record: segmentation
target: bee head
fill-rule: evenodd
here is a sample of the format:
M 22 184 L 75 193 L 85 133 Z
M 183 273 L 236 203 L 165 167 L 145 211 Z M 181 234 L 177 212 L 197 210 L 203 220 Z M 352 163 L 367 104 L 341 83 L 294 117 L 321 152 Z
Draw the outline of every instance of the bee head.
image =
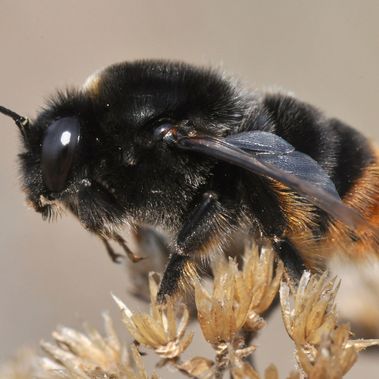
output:
M 19 129 L 24 150 L 19 154 L 22 186 L 27 196 L 28 203 L 45 217 L 49 218 L 54 214 L 58 201 L 75 191 L 75 185 L 81 173 L 77 172 L 76 167 L 83 166 L 82 161 L 88 158 L 89 145 L 84 150 L 81 141 L 86 135 L 86 129 L 90 115 L 88 102 L 79 93 L 71 91 L 64 93 L 59 93 L 38 116 L 35 120 L 30 120 L 4 107 L 0 107 L 0 112 L 12 118 Z

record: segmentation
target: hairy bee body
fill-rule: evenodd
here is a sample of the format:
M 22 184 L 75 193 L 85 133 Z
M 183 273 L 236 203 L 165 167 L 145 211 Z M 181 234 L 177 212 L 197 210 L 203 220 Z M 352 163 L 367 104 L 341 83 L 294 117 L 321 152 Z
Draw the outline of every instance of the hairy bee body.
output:
M 340 251 L 354 258 L 363 256 L 366 252 L 379 250 L 373 226 L 379 225 L 379 152 L 358 132 L 336 119 L 329 119 L 315 108 L 286 94 L 263 93 L 242 89 L 239 84 L 215 71 L 167 61 L 138 61 L 113 65 L 93 75 L 81 89 L 58 94 L 23 133 L 24 151 L 20 155 L 23 185 L 29 201 L 37 211 L 48 217 L 59 207 L 72 212 L 88 230 L 98 235 L 106 244 L 108 252 L 112 253 L 108 240 L 117 241 L 127 248 L 117 232 L 121 227 L 148 224 L 163 229 L 170 237 L 171 258 L 166 270 L 161 295 L 174 292 L 183 274 L 192 272 L 197 256 L 221 249 L 234 238 L 272 240 L 279 255 L 294 274 L 305 268 L 319 269 L 333 253 Z M 310 157 L 324 171 L 346 205 L 359 211 L 369 228 L 363 223 L 354 228 L 333 217 L 332 210 L 322 209 L 303 195 L 279 180 L 250 172 L 226 159 L 216 160 L 213 150 L 209 155 L 175 148 L 172 137 L 177 131 L 187 139 L 196 141 L 197 136 L 205 135 L 217 141 L 232 141 L 231 136 L 254 132 L 265 132 L 258 137 L 273 135 L 278 144 L 286 142 L 297 151 Z M 63 142 L 63 129 L 78 137 L 77 141 Z M 229 150 L 246 158 L 246 154 L 227 143 L 222 142 Z M 266 150 L 254 153 L 257 159 L 264 159 L 262 154 L 275 154 L 266 146 Z M 280 168 L 284 153 L 273 162 Z M 306 180 L 307 169 L 296 166 Z

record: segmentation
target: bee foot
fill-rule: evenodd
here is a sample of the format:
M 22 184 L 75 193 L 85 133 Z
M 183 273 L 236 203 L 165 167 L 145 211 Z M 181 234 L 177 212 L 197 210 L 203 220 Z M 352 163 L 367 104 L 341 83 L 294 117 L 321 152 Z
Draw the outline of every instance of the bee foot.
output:
M 120 235 L 116 235 L 115 238 L 115 239 L 122 248 L 129 259 L 134 263 L 138 262 L 146 258 L 143 257 L 140 257 L 134 254 L 128 246 L 125 241 Z
M 113 249 L 106 238 L 102 237 L 100 237 L 104 244 L 109 257 L 111 258 L 112 262 L 117 263 L 117 264 L 121 263 L 124 257 L 125 256 L 121 254 L 117 254 Z
M 134 263 L 136 263 L 147 258 L 143 257 L 141 257 L 134 254 L 135 253 L 130 252 L 130 254 L 128 253 L 127 255 L 130 260 Z
M 123 262 L 124 257 L 123 255 L 114 253 L 110 257 L 113 263 L 119 264 Z

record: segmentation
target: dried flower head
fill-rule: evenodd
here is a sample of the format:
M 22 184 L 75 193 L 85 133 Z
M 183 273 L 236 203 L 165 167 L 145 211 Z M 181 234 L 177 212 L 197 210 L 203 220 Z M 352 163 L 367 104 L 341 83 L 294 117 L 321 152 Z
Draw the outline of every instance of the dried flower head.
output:
M 204 335 L 207 341 L 215 346 L 221 343 L 233 341 L 243 327 L 253 330 L 259 329 L 265 324 L 259 316 L 270 307 L 278 291 L 283 271 L 283 265 L 280 261 L 275 270 L 274 265 L 274 253 L 269 249 L 263 249 L 259 255 L 258 247 L 255 246 L 246 250 L 242 269 L 239 269 L 237 263 L 232 259 L 226 260 L 222 258 L 217 260 L 213 270 L 214 276 L 212 293 L 210 293 L 199 283 L 195 283 L 195 297 L 198 314 L 198 319 Z
M 350 340 L 351 332 L 348 325 L 338 325 L 336 312 L 335 299 L 338 288 L 335 284 L 335 279 L 329 280 L 326 272 L 320 277 L 316 275 L 311 276 L 310 272 L 305 272 L 302 276 L 297 290 L 293 297 L 293 307 L 291 307 L 291 299 L 289 286 L 283 281 L 281 285 L 280 294 L 283 320 L 287 331 L 296 346 L 296 355 L 299 365 L 309 378 L 316 379 L 328 378 L 335 379 L 341 378 L 352 366 L 356 360 L 358 351 L 374 345 L 379 345 L 379 340 Z
M 357 359 L 357 352 L 353 346 L 348 347 L 347 343 L 350 335 L 350 328 L 346 325 L 341 325 L 332 331 L 330 335 L 324 335 L 317 348 L 313 357 L 305 353 L 304 349 L 298 345 L 296 349 L 299 362 L 303 370 L 310 379 L 321 379 L 325 378 L 336 379 L 342 378 L 350 369 Z
M 168 359 L 173 359 L 179 357 L 182 352 L 192 343 L 193 333 L 186 333 L 189 319 L 189 313 L 187 307 L 181 303 L 178 304 L 171 298 L 167 296 L 165 304 L 157 304 L 156 299 L 158 289 L 158 285 L 154 278 L 154 274 L 149 274 L 149 280 L 151 301 L 150 306 L 150 314 L 140 313 L 133 314 L 129 308 L 119 299 L 113 296 L 122 313 L 122 319 L 126 326 L 129 332 L 137 342 L 154 350 L 161 358 Z
M 208 293 L 206 289 L 199 283 L 195 283 L 195 298 L 198 314 L 198 319 L 205 339 L 214 346 L 227 342 L 232 342 L 246 321 L 251 301 L 251 296 L 249 296 L 243 282 L 236 278 L 240 273 L 237 267 L 237 263 L 231 259 L 227 262 L 220 259 L 217 264 L 214 273 L 213 289 L 212 293 Z M 241 284 L 241 286 L 237 286 L 237 282 Z
M 262 248 L 260 252 L 258 246 L 254 246 L 246 250 L 244 263 L 241 274 L 235 279 L 240 281 L 239 286 L 243 285 L 251 299 L 250 306 L 247 319 L 243 328 L 253 331 L 259 330 L 265 325 L 264 320 L 260 317 L 264 312 L 270 308 L 278 292 L 284 269 L 283 261 L 278 261 L 275 268 L 275 254 L 271 247 Z
M 291 309 L 290 289 L 286 282 L 282 282 L 280 290 L 280 296 L 283 321 L 289 335 L 297 345 L 303 346 L 307 346 L 319 345 L 324 334 L 329 334 L 334 330 L 337 320 L 334 301 L 337 289 L 335 286 L 335 280 L 328 281 L 327 273 L 323 274 L 320 278 L 315 275 L 311 276 L 310 272 L 305 272 L 302 276 L 297 291 L 294 295 L 294 307 Z
M 284 269 L 283 261 L 278 261 L 275 268 L 275 254 L 271 247 L 265 247 L 261 249 L 260 253 L 257 245 L 255 245 L 246 251 L 244 265 L 242 271 L 242 279 L 245 283 L 252 298 L 250 310 L 260 315 L 264 313 L 271 305 L 278 292 Z
M 247 372 L 251 373 L 255 370 L 243 360 L 255 350 L 255 346 L 246 346 L 246 340 L 240 335 L 243 329 L 254 331 L 258 330 L 264 326 L 266 322 L 259 316 L 270 306 L 278 291 L 279 286 L 283 271 L 283 266 L 280 262 L 274 269 L 274 256 L 271 250 L 263 249 L 260 254 L 257 247 L 246 250 L 243 266 L 240 270 L 236 261 L 230 258 L 228 260 L 220 258 L 214 266 L 213 272 L 214 276 L 212 293 L 209 293 L 199 282 L 195 283 L 195 299 L 198 315 L 198 320 L 204 336 L 216 351 L 215 374 L 229 368 L 236 378 L 245 377 Z
M 106 332 L 105 338 L 96 330 L 92 328 L 87 330 L 87 333 L 81 333 L 72 329 L 64 327 L 52 333 L 56 344 L 45 342 L 40 343 L 42 347 L 49 357 L 42 359 L 41 366 L 43 370 L 40 375 L 41 378 L 51 379 L 55 378 L 80 379 L 148 379 L 141 357 L 135 346 L 131 346 L 131 358 L 125 346 L 121 344 L 114 330 L 112 322 L 108 315 L 104 315 Z M 151 378 L 158 378 L 155 374 Z

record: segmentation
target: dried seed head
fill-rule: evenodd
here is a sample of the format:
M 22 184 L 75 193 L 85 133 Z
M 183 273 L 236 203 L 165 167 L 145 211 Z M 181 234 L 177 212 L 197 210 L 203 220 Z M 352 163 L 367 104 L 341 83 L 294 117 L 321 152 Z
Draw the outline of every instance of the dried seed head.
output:
M 213 345 L 226 342 L 232 342 L 242 328 L 256 331 L 265 325 L 264 320 L 258 316 L 270 307 L 278 291 L 283 271 L 283 266 L 281 262 L 274 269 L 274 255 L 271 249 L 263 249 L 260 255 L 257 246 L 246 250 L 242 269 L 238 268 L 237 263 L 231 259 L 227 261 L 221 257 L 216 262 L 213 270 L 214 276 L 212 293 L 208 293 L 200 283 L 195 283 L 195 297 L 199 322 L 206 340 Z
M 308 378 L 315 379 L 324 379 L 322 378 L 338 379 L 342 378 L 350 369 L 357 360 L 357 352 L 353 346 L 348 347 L 347 344 L 350 333 L 350 328 L 346 325 L 340 325 L 329 335 L 324 335 L 313 356 L 306 354 L 305 350 L 300 346 L 297 346 L 297 355 L 301 366 Z
M 319 277 L 315 275 L 311 276 L 309 272 L 305 272 L 300 281 L 297 291 L 294 295 L 294 304 L 291 310 L 291 301 L 290 290 L 288 286 L 285 282 L 281 282 L 280 295 L 282 315 L 287 332 L 297 345 L 319 345 L 324 334 L 330 334 L 336 326 L 337 320 L 334 301 L 337 289 L 335 285 L 335 280 L 328 281 L 326 273 Z
M 205 339 L 211 344 L 215 346 L 221 343 L 233 342 L 237 334 L 245 323 L 247 318 L 252 296 L 248 296 L 247 291 L 242 280 L 238 278 L 241 274 L 237 267 L 236 262 L 230 259 L 227 261 L 220 259 L 217 263 L 214 272 L 213 291 L 209 294 L 204 287 L 199 283 L 195 283 L 195 300 L 197 308 L 199 322 Z
M 150 309 L 150 314 L 140 313 L 133 314 L 129 308 L 119 299 L 115 296 L 113 296 L 122 313 L 122 319 L 128 330 L 135 340 L 144 345 L 154 350 L 161 358 L 168 359 L 173 359 L 178 357 L 189 346 L 192 341 L 193 333 L 186 333 L 189 319 L 189 313 L 187 307 L 183 304 L 178 304 L 168 296 L 165 304 L 157 304 L 156 297 L 158 289 L 158 285 L 154 278 L 154 274 L 150 274 L 149 278 L 151 302 Z
M 247 295 L 251 300 L 247 319 L 245 323 L 244 328 L 252 331 L 256 331 L 262 328 L 265 324 L 264 320 L 260 317 L 272 304 L 278 292 L 282 276 L 284 271 L 284 265 L 280 260 L 275 267 L 275 254 L 270 246 L 262 247 L 260 254 L 258 248 L 255 244 L 252 248 L 246 249 L 244 258 L 244 263 L 241 274 L 235 279 L 239 281 L 238 286 L 243 287 Z
M 335 279 L 329 280 L 326 272 L 320 277 L 316 275 L 311 276 L 309 272 L 305 272 L 301 279 L 297 290 L 293 297 L 293 306 L 291 306 L 291 297 L 290 290 L 287 284 L 282 281 L 280 292 L 280 296 L 283 320 L 288 333 L 295 343 L 296 347 L 296 356 L 299 364 L 307 376 L 312 379 L 320 379 L 324 378 L 339 379 L 350 369 L 357 359 L 357 353 L 368 346 L 379 345 L 379 340 L 356 341 L 350 340 L 351 334 L 349 325 L 337 325 L 335 299 L 338 287 L 335 283 Z
M 41 343 L 42 348 L 47 354 L 49 358 L 45 358 L 41 362 L 44 374 L 38 377 L 49 379 L 57 378 L 78 379 L 149 379 L 147 375 L 140 356 L 135 346 L 131 346 L 131 358 L 125 346 L 121 344 L 114 330 L 113 325 L 109 316 L 105 315 L 105 322 L 106 334 L 104 338 L 97 330 L 88 327 L 86 333 L 81 333 L 72 329 L 64 327 L 59 329 L 52 334 L 56 344 L 45 342 Z

